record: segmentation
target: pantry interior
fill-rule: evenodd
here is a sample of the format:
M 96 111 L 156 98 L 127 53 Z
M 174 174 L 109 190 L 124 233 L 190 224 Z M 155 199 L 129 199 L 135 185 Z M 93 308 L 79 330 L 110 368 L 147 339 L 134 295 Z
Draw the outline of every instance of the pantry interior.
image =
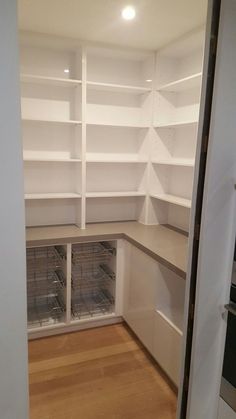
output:
M 180 376 L 188 248 L 188 236 L 192 197 L 202 75 L 205 31 L 202 25 L 156 50 L 132 48 L 28 31 L 20 31 L 20 66 L 23 158 L 24 164 L 27 270 L 28 333 L 29 340 L 125 322 L 155 360 L 167 378 L 178 389 Z

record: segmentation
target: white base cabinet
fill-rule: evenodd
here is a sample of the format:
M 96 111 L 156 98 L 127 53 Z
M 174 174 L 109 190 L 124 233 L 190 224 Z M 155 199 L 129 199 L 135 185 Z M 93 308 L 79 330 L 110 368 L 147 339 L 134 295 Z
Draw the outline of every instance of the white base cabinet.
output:
M 129 243 L 126 243 L 126 257 L 124 281 L 124 307 L 123 316 L 125 320 L 159 364 L 176 386 L 178 386 L 181 360 L 182 332 L 180 326 L 181 326 L 184 307 L 184 280 L 180 278 L 172 272 L 165 268 L 156 261 Z
M 155 279 L 157 275 L 157 263 L 143 252 L 128 243 L 125 243 L 126 249 L 125 277 L 124 280 L 124 309 L 123 316 L 125 320 L 131 328 L 150 352 L 153 353 L 153 339 L 155 296 L 156 289 L 155 286 Z
M 141 250 L 125 240 L 102 241 L 94 242 L 85 242 L 74 244 L 68 243 L 64 245 L 33 247 L 27 249 L 27 282 L 29 338 L 35 338 L 118 322 L 123 318 L 176 386 L 178 386 L 181 355 L 182 334 L 181 330 L 184 305 L 184 295 L 185 281 Z

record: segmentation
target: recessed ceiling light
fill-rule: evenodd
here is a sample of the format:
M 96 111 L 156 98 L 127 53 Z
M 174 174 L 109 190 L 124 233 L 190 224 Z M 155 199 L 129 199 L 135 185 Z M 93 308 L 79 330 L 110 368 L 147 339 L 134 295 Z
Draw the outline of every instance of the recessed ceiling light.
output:
M 152 79 L 146 79 L 146 83 L 147 81 L 148 83 L 152 82 Z
M 123 19 L 128 20 L 132 20 L 134 19 L 136 15 L 136 11 L 134 7 L 132 6 L 126 6 L 122 11 L 122 15 Z
M 64 69 L 64 73 L 69 73 L 71 71 L 68 69 Z

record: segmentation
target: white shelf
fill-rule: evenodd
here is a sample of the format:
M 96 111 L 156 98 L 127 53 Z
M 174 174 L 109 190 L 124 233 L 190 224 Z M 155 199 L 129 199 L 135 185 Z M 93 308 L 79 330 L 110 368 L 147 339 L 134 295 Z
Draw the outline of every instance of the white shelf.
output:
M 190 89 L 195 87 L 200 86 L 202 76 L 202 72 L 200 72 L 190 76 L 180 79 L 174 81 L 170 83 L 165 84 L 157 88 L 159 89 L 156 90 L 161 91 L 178 92 Z
M 82 121 L 76 120 L 62 120 L 44 119 L 26 118 L 25 119 L 23 116 L 22 121 L 29 122 L 46 123 L 62 124 L 75 125 L 81 125 L 82 123 Z
M 139 156 L 135 154 L 132 155 L 122 154 L 97 153 L 90 153 L 92 154 L 87 153 L 86 160 L 89 163 L 147 163 L 148 158 L 139 158 Z
M 146 193 L 145 192 L 133 191 L 122 191 L 120 192 L 87 192 L 86 195 L 87 198 L 96 198 L 123 197 L 145 197 L 146 195 Z
M 195 163 L 194 159 L 173 158 L 172 158 L 171 159 L 161 160 L 154 160 L 153 159 L 152 164 L 175 166 L 190 167 L 194 167 L 194 163 Z
M 21 74 L 21 82 L 28 83 L 41 84 L 48 85 L 52 85 L 64 87 L 76 87 L 82 84 L 81 80 L 70 79 L 54 77 L 43 76 L 28 74 Z
M 25 194 L 25 200 L 37 200 L 54 199 L 72 199 L 81 198 L 81 195 L 78 193 L 33 193 L 31 194 Z
M 102 91 L 121 92 L 127 93 L 138 94 L 150 93 L 151 89 L 146 87 L 142 87 L 129 85 L 124 85 L 108 83 L 107 83 L 88 81 L 87 84 L 88 89 Z
M 154 128 L 176 128 L 184 126 L 193 125 L 198 124 L 198 120 L 188 120 L 186 121 L 180 121 L 172 122 L 158 123 L 154 123 Z
M 99 121 L 94 122 L 90 121 L 86 121 L 87 125 L 98 126 L 104 126 L 117 127 L 138 128 L 143 129 L 147 129 L 149 128 L 151 124 L 150 125 L 146 124 L 130 124 L 127 122 L 128 123 L 109 122 L 111 123 Z
M 71 158 L 73 159 L 63 158 L 39 158 L 29 157 L 25 157 L 23 158 L 24 162 L 59 162 L 74 163 L 81 162 L 81 159 L 77 159 Z
M 168 194 L 152 194 L 151 192 L 150 196 L 153 198 L 166 202 L 176 205 L 181 206 L 187 208 L 191 208 L 191 200 L 180 197 L 174 195 Z

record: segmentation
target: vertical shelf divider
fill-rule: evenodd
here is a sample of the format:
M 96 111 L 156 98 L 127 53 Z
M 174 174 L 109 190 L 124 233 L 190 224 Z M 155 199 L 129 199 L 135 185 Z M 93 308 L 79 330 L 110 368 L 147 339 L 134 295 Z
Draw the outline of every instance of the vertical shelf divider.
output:
M 78 86 L 75 87 L 75 116 L 77 120 L 82 120 L 82 90 L 81 92 L 82 87 Z M 75 132 L 76 148 L 77 155 L 82 161 L 82 140 L 81 127 L 77 125 L 75 128 Z M 75 50 L 76 73 L 76 78 L 80 80 L 81 74 L 82 62 L 81 49 Z M 83 173 L 82 170 L 82 166 L 77 165 L 77 191 L 82 195 L 82 177 Z M 77 223 L 78 227 L 82 228 L 82 197 L 79 203 L 78 201 L 77 212 Z
M 86 141 L 87 133 L 86 121 L 87 95 L 87 53 L 84 45 L 82 48 L 82 135 L 81 158 L 81 166 L 82 170 L 81 187 L 81 229 L 86 229 L 86 145 L 87 139 Z

